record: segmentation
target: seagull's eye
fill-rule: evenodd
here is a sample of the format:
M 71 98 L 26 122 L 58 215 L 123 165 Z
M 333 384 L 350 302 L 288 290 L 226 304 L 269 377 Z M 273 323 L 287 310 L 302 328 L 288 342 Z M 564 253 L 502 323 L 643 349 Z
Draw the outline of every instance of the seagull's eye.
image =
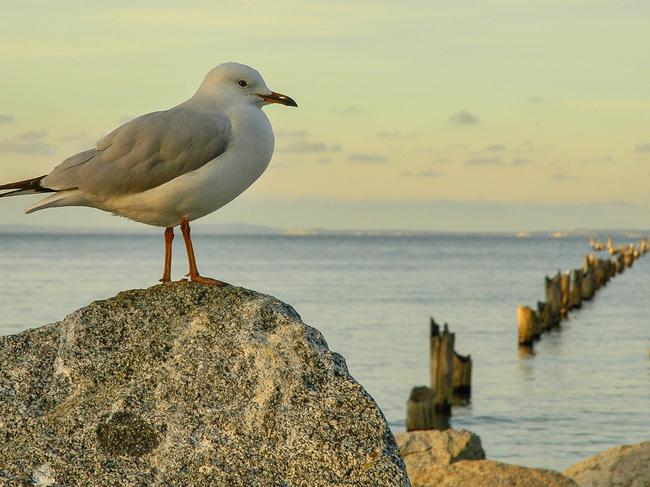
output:
M 243 79 L 238 81 L 238 85 L 243 88 L 248 86 L 248 83 L 244 80 Z

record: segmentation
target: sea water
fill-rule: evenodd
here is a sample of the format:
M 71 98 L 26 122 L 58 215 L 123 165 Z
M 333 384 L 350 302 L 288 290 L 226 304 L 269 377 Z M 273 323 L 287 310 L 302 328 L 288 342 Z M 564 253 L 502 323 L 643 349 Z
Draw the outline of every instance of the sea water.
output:
M 558 330 L 543 336 L 531 357 L 518 354 L 516 312 L 517 304 L 534 305 L 544 298 L 543 276 L 581 266 L 588 249 L 586 238 L 514 237 L 488 235 L 371 236 L 219 236 L 196 234 L 194 240 L 201 273 L 272 295 L 293 305 L 306 323 L 322 331 L 331 349 L 344 355 L 351 373 L 378 402 L 395 432 L 405 430 L 405 404 L 412 386 L 429 384 L 429 317 L 448 324 L 456 336 L 456 351 L 473 356 L 472 404 L 453 409 L 452 426 L 479 433 L 489 458 L 529 466 L 562 469 L 583 458 L 619 444 L 639 442 L 650 439 L 650 253 L 601 289 L 594 300 L 571 314 Z M 121 290 L 152 286 L 162 274 L 163 255 L 162 234 L 0 234 L 0 265 L 3 291 L 0 295 L 0 334 L 10 334 L 57 320 L 92 301 L 113 296 Z M 187 272 L 181 239 L 177 237 L 174 258 L 175 279 Z

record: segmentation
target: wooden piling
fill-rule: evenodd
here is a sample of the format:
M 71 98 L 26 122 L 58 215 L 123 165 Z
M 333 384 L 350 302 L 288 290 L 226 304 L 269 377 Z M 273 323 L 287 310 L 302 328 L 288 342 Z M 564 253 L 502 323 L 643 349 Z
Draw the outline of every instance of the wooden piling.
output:
M 552 326 L 551 318 L 550 313 L 550 309 L 545 302 L 537 302 L 537 312 L 533 315 L 537 317 L 537 320 L 541 332 L 548 331 Z
M 407 431 L 434 429 L 434 393 L 433 389 L 425 386 L 419 386 L 412 389 L 407 403 L 407 410 L 406 427 Z
M 532 346 L 534 338 L 533 310 L 529 307 L 520 305 L 517 309 L 518 333 L 518 341 L 519 345 L 528 346 Z
M 542 329 L 542 323 L 539 317 L 537 312 L 534 310 L 532 311 L 533 331 L 533 339 L 538 341 L 541 337 Z
M 562 294 L 560 281 L 561 277 L 559 272 L 552 278 L 545 277 L 545 288 L 546 306 L 550 308 L 549 313 L 551 326 L 555 326 L 559 325 L 561 317 L 561 310 Z
M 437 414 L 450 414 L 453 395 L 452 378 L 454 347 L 455 335 L 449 332 L 447 323 L 445 324 L 442 333 L 438 324 L 431 317 L 430 322 L 431 329 L 430 354 L 431 386 L 434 390 L 434 412 Z
M 625 268 L 625 259 L 623 254 L 619 253 L 616 256 L 616 267 L 617 273 L 621 273 L 624 272 Z
M 604 281 L 606 283 L 608 283 L 611 278 L 615 275 L 614 263 L 613 260 L 609 259 L 603 259 L 604 273 L 605 274 Z
M 570 296 L 570 309 L 576 309 L 581 307 L 582 301 L 582 269 L 574 269 L 571 273 Z
M 453 358 L 452 385 L 454 402 L 464 403 L 469 401 L 471 394 L 471 384 L 472 364 L 471 355 L 463 356 L 455 352 L 454 351 Z
M 604 259 L 597 258 L 594 263 L 594 267 L 596 275 L 597 285 L 597 290 L 604 286 L 607 282 L 607 278 Z
M 561 308 L 560 310 L 561 314 L 561 318 L 566 318 L 570 309 L 570 273 L 563 273 L 560 278 L 561 298 Z
M 583 272 L 582 287 L 582 301 L 588 301 L 592 299 L 594 295 L 595 290 L 594 289 L 594 277 L 592 268 L 588 268 L 587 270 Z

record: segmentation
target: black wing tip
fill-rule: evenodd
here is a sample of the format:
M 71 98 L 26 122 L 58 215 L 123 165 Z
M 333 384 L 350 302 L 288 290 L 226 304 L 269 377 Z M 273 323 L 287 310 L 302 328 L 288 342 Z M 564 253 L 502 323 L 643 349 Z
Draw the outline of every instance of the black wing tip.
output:
M 55 192 L 55 190 L 43 187 L 40 183 L 47 175 L 44 175 L 39 177 L 29 179 L 0 185 L 0 190 L 31 190 L 35 192 Z

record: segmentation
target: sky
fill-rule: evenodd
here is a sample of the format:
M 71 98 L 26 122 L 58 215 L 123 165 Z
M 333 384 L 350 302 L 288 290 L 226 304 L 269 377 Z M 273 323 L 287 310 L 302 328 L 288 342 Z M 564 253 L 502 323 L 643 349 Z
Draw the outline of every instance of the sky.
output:
M 140 114 L 171 107 L 191 96 L 207 71 L 221 62 L 238 61 L 258 68 L 271 88 L 297 99 L 300 108 L 266 107 L 276 135 L 276 152 L 264 176 L 234 202 L 200 221 L 210 224 L 237 222 L 292 228 L 513 231 L 586 228 L 650 228 L 650 1 L 484 0 L 314 2 L 114 1 L 60 1 L 3 0 L 0 32 L 0 182 L 43 175 L 69 155 L 88 148 L 116 126 Z M 21 211 L 36 199 L 25 197 L 0 200 L 0 224 L 133 228 L 134 224 L 91 209 L 53 209 L 26 216 Z

